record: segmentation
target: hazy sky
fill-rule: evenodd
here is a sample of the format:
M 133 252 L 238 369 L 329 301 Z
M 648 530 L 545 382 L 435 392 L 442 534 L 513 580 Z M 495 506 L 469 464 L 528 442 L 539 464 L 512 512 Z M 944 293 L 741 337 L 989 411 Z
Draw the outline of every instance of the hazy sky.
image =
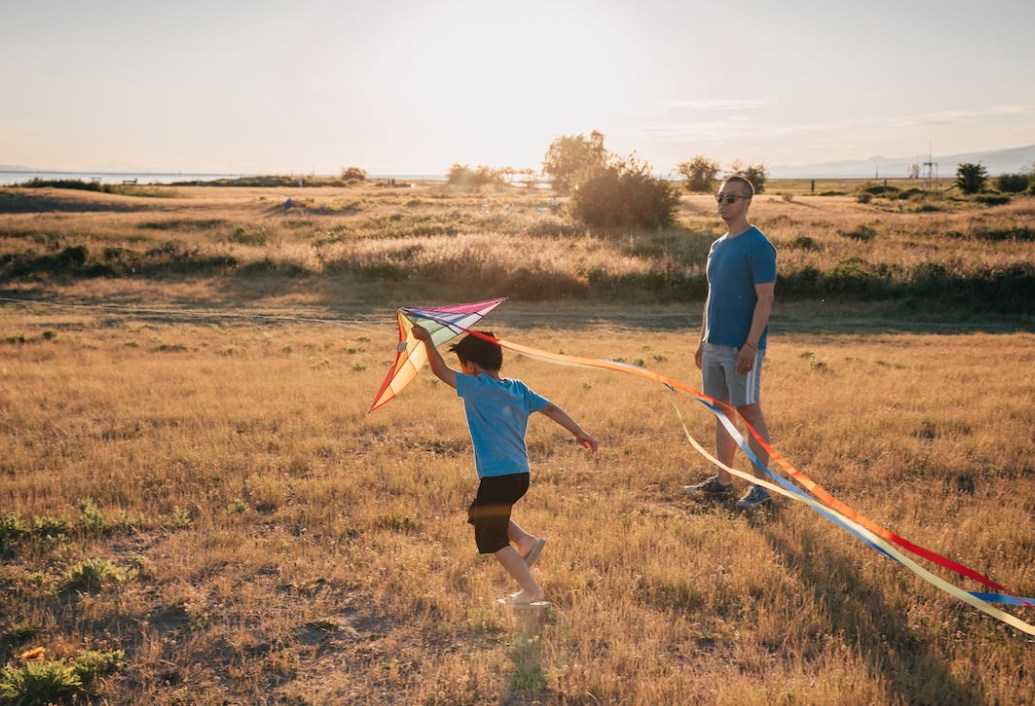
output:
M 355 165 L 372 174 L 444 174 L 452 163 L 538 169 L 549 145 L 557 136 L 602 131 L 608 151 L 642 158 L 661 174 L 698 154 L 718 161 L 794 165 L 883 156 L 945 155 L 1035 144 L 1035 80 L 1031 79 L 1035 1 L 1022 0 L 869 0 L 865 2 L 640 0 L 297 0 L 288 3 L 269 0 L 9 0 L 0 17 L 0 164 L 48 169 L 331 174 Z

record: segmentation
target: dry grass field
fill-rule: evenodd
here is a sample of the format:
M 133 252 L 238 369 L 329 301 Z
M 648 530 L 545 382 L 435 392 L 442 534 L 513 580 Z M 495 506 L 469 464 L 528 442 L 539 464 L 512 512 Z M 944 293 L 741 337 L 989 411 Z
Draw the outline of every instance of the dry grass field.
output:
M 695 401 L 629 375 L 556 366 L 506 353 L 503 374 L 521 378 L 572 413 L 602 444 L 592 457 L 544 418 L 529 426 L 533 487 L 515 511 L 520 523 L 549 539 L 535 572 L 552 606 L 540 611 L 509 611 L 494 602 L 511 588 L 497 563 L 477 555 L 464 511 L 476 484 L 463 410 L 451 391 L 424 374 L 397 399 L 369 416 L 366 411 L 395 353 L 395 307 L 512 295 L 485 323 L 503 338 L 550 351 L 637 363 L 696 388 L 691 356 L 702 302 L 623 301 L 569 293 L 596 268 L 640 274 L 663 266 L 691 273 L 717 229 L 709 196 L 684 195 L 680 230 L 653 234 L 587 232 L 544 208 L 549 194 L 455 194 L 436 186 L 410 191 L 177 188 L 140 196 L 12 189 L 0 194 L 0 244 L 7 261 L 86 246 L 86 261 L 138 268 L 100 277 L 58 268 L 0 281 L 0 665 L 0 685 L 65 683 L 63 702 L 107 704 L 454 705 L 738 704 L 1008 705 L 1031 703 L 1035 640 L 938 590 L 804 506 L 784 499 L 753 515 L 687 497 L 681 487 L 710 473 L 683 431 L 711 447 L 712 416 Z M 780 300 L 779 289 L 763 391 L 775 448 L 835 496 L 897 533 L 1026 595 L 1035 595 L 1035 329 L 1029 315 L 913 310 L 896 301 Z M 903 267 L 921 257 L 963 270 L 1035 260 L 1031 242 L 938 237 L 947 230 L 1004 229 L 1031 222 L 1031 198 L 988 210 L 964 205 L 924 213 L 838 196 L 775 195 L 758 198 L 751 211 L 781 249 L 781 268 L 833 268 L 847 254 Z M 500 288 L 471 287 L 472 261 L 497 274 L 524 267 L 548 297 L 521 297 L 520 282 L 500 275 Z M 878 232 L 869 242 L 842 236 L 862 224 Z M 981 585 L 926 565 L 971 592 Z M 810 251 L 789 247 L 801 235 L 817 241 Z M 1031 608 L 1003 608 L 1031 624 Z M 43 647 L 42 660 L 19 656 Z

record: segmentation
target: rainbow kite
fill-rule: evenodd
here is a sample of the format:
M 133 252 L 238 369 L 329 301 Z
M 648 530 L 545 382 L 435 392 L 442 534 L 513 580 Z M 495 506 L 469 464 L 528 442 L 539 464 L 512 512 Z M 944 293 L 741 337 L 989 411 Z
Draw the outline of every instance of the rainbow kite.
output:
M 794 500 L 805 504 L 872 547 L 898 562 L 931 584 L 997 619 L 1031 635 L 1035 635 L 1035 626 L 997 608 L 992 603 L 1008 604 L 1035 608 L 1035 598 L 1025 598 L 971 569 L 901 537 L 861 514 L 832 495 L 795 467 L 766 442 L 751 425 L 744 423 L 748 431 L 767 451 L 772 460 L 786 471 L 804 490 L 800 489 L 762 464 L 731 420 L 736 411 L 724 403 L 671 379 L 641 367 L 613 361 L 550 353 L 485 335 L 469 329 L 506 299 L 500 299 L 442 307 L 402 307 L 397 314 L 400 336 L 395 363 L 385 379 L 370 412 L 388 402 L 413 380 L 427 359 L 425 348 L 411 336 L 415 318 L 430 332 L 436 347 L 462 333 L 468 333 L 525 356 L 551 363 L 603 369 L 635 375 L 661 384 L 671 390 L 694 397 L 711 411 L 752 462 L 764 470 L 774 482 L 761 481 L 753 476 L 723 465 L 706 451 L 683 427 L 689 441 L 707 460 L 737 476 Z M 902 549 L 962 576 L 974 580 L 997 592 L 967 592 L 925 569 L 903 553 Z
M 436 347 L 463 333 L 503 302 L 505 297 L 485 301 L 441 307 L 402 307 L 397 312 L 399 335 L 396 359 L 384 380 L 368 413 L 372 412 L 387 403 L 401 392 L 416 376 L 428 359 L 424 345 L 412 336 L 412 331 L 415 317 L 421 319 L 421 323 L 430 333 Z

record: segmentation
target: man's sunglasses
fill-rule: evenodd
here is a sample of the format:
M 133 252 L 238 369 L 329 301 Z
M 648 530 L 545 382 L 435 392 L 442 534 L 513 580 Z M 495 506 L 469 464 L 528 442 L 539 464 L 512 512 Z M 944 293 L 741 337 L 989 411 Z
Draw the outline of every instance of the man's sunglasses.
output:
M 752 197 L 732 194 L 726 194 L 720 193 L 715 195 L 716 200 L 719 204 L 724 200 L 728 203 L 733 203 L 737 198 L 745 199 L 749 199 Z

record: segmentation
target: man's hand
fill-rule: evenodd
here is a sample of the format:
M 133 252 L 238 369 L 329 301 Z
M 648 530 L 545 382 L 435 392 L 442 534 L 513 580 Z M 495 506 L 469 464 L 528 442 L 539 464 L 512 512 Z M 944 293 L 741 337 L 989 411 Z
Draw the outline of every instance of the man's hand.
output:
M 755 355 L 756 351 L 748 346 L 742 346 L 739 351 L 735 363 L 735 372 L 740 375 L 745 375 L 752 370 L 755 362 Z

